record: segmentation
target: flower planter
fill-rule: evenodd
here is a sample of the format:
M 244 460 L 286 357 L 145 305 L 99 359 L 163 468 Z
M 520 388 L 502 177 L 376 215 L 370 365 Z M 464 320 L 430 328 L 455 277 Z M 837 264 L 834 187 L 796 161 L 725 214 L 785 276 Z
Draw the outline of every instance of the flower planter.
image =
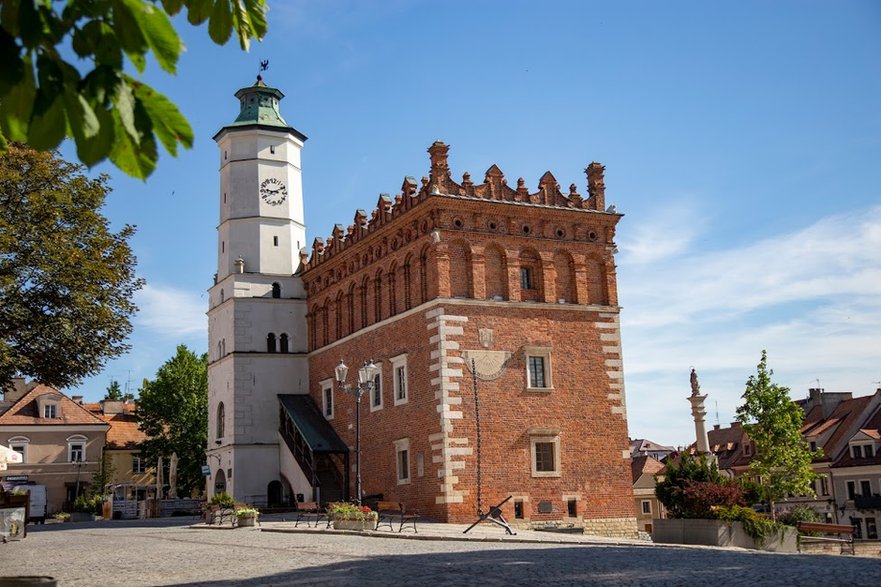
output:
M 787 527 L 782 534 L 771 535 L 763 544 L 757 544 L 755 540 L 746 533 L 741 522 L 728 522 L 710 519 L 655 519 L 653 523 L 652 540 L 657 543 L 690 544 L 731 547 L 729 546 L 768 551 L 793 553 L 797 552 L 797 532 L 795 528 Z
M 238 526 L 241 527 L 251 527 L 255 526 L 256 522 L 256 516 L 244 516 L 237 518 Z
M 371 530 L 375 529 L 376 523 L 376 519 L 360 520 L 355 520 L 335 519 L 333 522 L 334 529 L 349 530 Z

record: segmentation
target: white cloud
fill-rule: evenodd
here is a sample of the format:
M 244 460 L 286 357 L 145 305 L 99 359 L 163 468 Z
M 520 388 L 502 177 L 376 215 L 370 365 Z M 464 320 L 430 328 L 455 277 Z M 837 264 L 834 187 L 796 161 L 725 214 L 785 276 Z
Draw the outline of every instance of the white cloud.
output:
M 136 303 L 140 309 L 135 321 L 137 326 L 146 328 L 166 338 L 180 338 L 197 334 L 204 335 L 207 331 L 206 303 L 202 295 L 168 286 L 149 283 L 136 296 Z
M 687 396 L 690 366 L 697 367 L 704 393 L 708 393 L 708 420 L 714 424 L 717 401 L 722 426 L 731 421 L 748 376 L 754 373 L 762 349 L 767 349 L 777 383 L 790 387 L 794 398 L 805 396 L 808 388 L 818 386 L 863 395 L 873 392 L 881 375 L 881 206 L 866 210 L 827 217 L 805 228 L 760 239 L 745 246 L 706 252 L 687 251 L 651 264 L 629 265 L 623 255 L 619 272 L 624 356 L 631 435 L 645 436 L 662 443 L 677 444 L 690 442 L 694 433 Z
M 665 206 L 656 209 L 639 224 L 629 228 L 619 240 L 624 262 L 637 266 L 676 256 L 686 250 L 699 234 L 701 225 L 696 201 L 683 200 L 677 201 L 668 201 Z

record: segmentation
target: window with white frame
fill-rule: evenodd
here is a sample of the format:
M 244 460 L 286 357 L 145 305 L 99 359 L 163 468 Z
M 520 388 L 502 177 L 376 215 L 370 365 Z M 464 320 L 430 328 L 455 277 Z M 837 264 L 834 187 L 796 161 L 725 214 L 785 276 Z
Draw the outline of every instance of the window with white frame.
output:
M 43 409 L 43 418 L 52 419 L 57 418 L 57 405 L 53 403 L 44 404 Z
M 132 454 L 132 472 L 137 474 L 141 474 L 146 472 L 146 468 L 144 458 L 138 453 Z
M 854 500 L 856 492 L 856 485 L 855 481 L 846 481 L 847 495 L 847 500 Z
M 551 373 L 551 349 L 548 347 L 540 347 L 526 346 L 524 350 L 526 358 L 526 373 L 527 389 L 534 390 L 549 390 L 553 389 Z
M 216 439 L 220 440 L 224 438 L 225 434 L 225 406 L 223 402 L 219 402 L 217 409 L 216 420 Z
M 74 463 L 77 462 L 86 462 L 86 446 L 87 440 L 85 436 L 79 435 L 75 435 L 67 438 L 68 448 L 68 462 Z
M 19 453 L 21 456 L 23 464 L 28 462 L 27 451 L 29 443 L 29 438 L 22 436 L 17 436 L 9 439 L 8 444 L 9 448 L 15 452 Z
M 860 480 L 860 495 L 867 497 L 872 495 L 871 484 L 869 480 Z
M 819 482 L 820 490 L 818 493 L 823 496 L 828 496 L 829 494 L 828 477 L 825 475 L 821 475 L 819 478 Z
M 402 354 L 394 357 L 390 360 L 392 368 L 393 380 L 394 405 L 399 405 L 407 403 L 408 399 L 407 362 L 407 354 Z
M 651 515 L 652 513 L 651 501 L 649 500 L 641 500 L 641 509 L 643 514 L 647 515 Z
M 377 363 L 376 366 L 378 370 L 374 377 L 370 392 L 370 411 L 375 411 L 383 408 L 382 372 L 381 365 Z
M 409 484 L 411 479 L 410 472 L 410 447 L 409 438 L 404 438 L 394 442 L 396 455 L 397 485 Z
M 557 477 L 561 476 L 560 458 L 560 440 L 558 431 L 540 430 L 530 431 L 531 468 L 533 477 Z
M 327 420 L 331 420 L 334 416 L 333 387 L 333 379 L 327 379 L 320 382 L 322 401 L 322 412 Z

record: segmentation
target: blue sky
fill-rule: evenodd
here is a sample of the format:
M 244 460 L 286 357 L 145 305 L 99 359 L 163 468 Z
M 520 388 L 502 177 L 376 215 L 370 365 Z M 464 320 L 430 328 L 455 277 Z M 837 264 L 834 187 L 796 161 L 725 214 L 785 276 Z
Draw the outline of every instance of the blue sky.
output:
M 688 397 L 690 367 L 698 370 L 711 422 L 730 423 L 748 377 L 766 348 L 778 383 L 791 387 L 793 398 L 805 397 L 809 386 L 871 394 L 881 381 L 881 186 L 881 5 L 876 2 L 463 2 L 270 1 L 269 36 L 247 53 L 211 44 L 204 29 L 177 22 L 187 47 L 174 78 L 150 63 L 144 79 L 178 103 L 196 131 L 196 146 L 175 159 L 163 153 L 158 169 L 146 182 L 129 179 L 107 165 L 92 169 L 111 173 L 114 190 L 104 211 L 114 225 L 137 224 L 133 245 L 147 286 L 139 295 L 132 351 L 72 392 L 97 401 L 113 378 L 135 391 L 183 343 L 200 352 L 207 350 L 206 291 L 215 272 L 219 177 L 214 133 L 238 114 L 234 91 L 253 82 L 261 59 L 271 60 L 264 79 L 287 94 L 281 108 L 288 122 L 309 137 L 302 155 L 308 240 L 329 235 L 334 223 L 350 224 L 356 208 L 372 208 L 380 192 L 398 193 L 403 177 L 428 174 L 427 147 L 438 138 L 451 145 L 450 162 L 455 178 L 468 171 L 477 179 L 495 162 L 512 182 L 522 176 L 532 189 L 547 169 L 565 186 L 574 182 L 586 194 L 585 165 L 594 159 L 606 165 L 607 201 L 626 214 L 618 228 L 618 269 L 630 435 L 677 446 L 694 439 Z

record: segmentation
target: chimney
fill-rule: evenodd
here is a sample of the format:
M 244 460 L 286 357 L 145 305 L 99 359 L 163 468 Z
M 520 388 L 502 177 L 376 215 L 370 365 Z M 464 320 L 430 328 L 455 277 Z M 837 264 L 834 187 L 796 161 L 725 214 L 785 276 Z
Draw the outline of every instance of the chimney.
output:
M 732 422 L 731 424 L 731 428 L 742 428 L 741 422 L 737 421 L 738 422 Z
M 70 398 L 76 403 L 82 405 L 83 401 L 83 396 L 81 395 L 74 395 Z
M 713 429 L 715 430 L 719 430 L 720 428 L 720 424 L 714 424 Z

